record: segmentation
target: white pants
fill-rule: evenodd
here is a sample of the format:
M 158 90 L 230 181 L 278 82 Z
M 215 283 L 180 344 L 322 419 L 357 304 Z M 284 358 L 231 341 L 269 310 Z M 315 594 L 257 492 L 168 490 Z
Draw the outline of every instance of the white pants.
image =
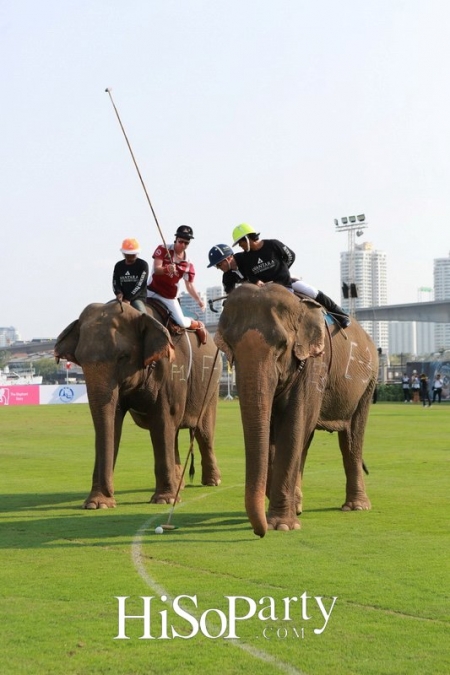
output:
M 185 317 L 182 311 L 179 301 L 176 299 L 169 299 L 162 296 L 148 289 L 147 294 L 147 298 L 155 298 L 160 301 L 166 306 L 170 313 L 174 321 L 179 325 L 186 328 L 190 327 L 192 320 L 190 317 Z
M 292 280 L 292 287 L 294 290 L 314 299 L 317 297 L 319 291 L 315 288 L 311 286 L 300 280 Z

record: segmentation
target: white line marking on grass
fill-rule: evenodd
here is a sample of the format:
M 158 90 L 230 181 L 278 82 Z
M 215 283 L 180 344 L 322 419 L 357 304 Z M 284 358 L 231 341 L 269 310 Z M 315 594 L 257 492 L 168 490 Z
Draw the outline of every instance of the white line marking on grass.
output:
M 151 529 L 152 523 L 161 518 L 161 514 L 150 518 L 139 528 L 134 537 L 131 547 L 131 553 L 132 561 L 139 575 L 149 588 L 161 596 L 166 595 L 169 602 L 172 598 L 165 588 L 150 576 L 145 567 L 142 549 L 142 543 L 145 532 Z M 239 648 L 251 656 L 266 663 L 271 664 L 279 670 L 287 675 L 306 675 L 305 671 L 300 671 L 292 666 L 281 661 L 275 657 L 240 640 L 232 640 L 227 640 L 227 643 Z M 209 496 L 211 495 L 205 494 L 192 499 L 189 503 Z M 236 487 L 236 485 L 221 489 L 220 492 Z M 182 509 L 183 504 L 177 506 Z

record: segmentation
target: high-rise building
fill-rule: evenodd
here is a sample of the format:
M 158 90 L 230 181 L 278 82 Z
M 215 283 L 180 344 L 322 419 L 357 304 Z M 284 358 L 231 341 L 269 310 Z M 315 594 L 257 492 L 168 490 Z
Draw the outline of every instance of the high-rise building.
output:
M 210 304 L 210 300 L 211 301 L 215 300 L 224 296 L 223 286 L 216 286 L 212 287 L 208 287 L 206 290 L 207 305 L 205 315 L 205 323 L 209 325 L 218 323 L 219 318 L 222 311 L 222 301 L 217 301 Z
M 450 300 L 450 253 L 448 258 L 440 258 L 434 259 L 434 287 L 435 301 Z M 435 350 L 450 349 L 450 324 L 435 324 Z
M 0 327 L 0 347 L 5 347 L 10 345 L 19 340 L 20 340 L 20 335 L 14 327 L 10 326 L 11 327 Z
M 415 321 L 400 321 L 402 322 L 391 321 L 389 324 L 389 354 L 410 354 L 416 356 L 420 356 L 427 355 L 435 351 L 435 323 Z M 428 287 L 420 287 L 418 290 L 418 302 L 429 302 L 433 301 L 433 289 Z
M 190 294 L 186 292 L 182 292 L 178 297 L 182 310 L 185 316 L 204 321 L 204 313 L 200 311 L 198 304 Z M 203 292 L 198 292 L 198 294 L 206 305 L 206 294 Z
M 342 288 L 346 288 L 351 292 L 353 283 L 358 296 L 352 300 L 355 309 L 387 305 L 387 265 L 385 252 L 374 250 L 372 244 L 368 242 L 355 246 L 353 250 L 341 252 L 340 257 L 340 275 Z M 362 321 L 361 325 L 371 337 L 377 347 L 387 351 L 389 347 L 389 336 L 388 321 Z M 343 297 L 342 306 L 346 311 L 350 311 L 350 298 Z

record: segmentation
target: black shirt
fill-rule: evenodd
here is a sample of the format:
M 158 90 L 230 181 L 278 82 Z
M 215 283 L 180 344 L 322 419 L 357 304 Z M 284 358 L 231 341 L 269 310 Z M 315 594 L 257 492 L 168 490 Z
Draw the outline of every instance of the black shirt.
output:
M 124 260 L 117 262 L 114 268 L 113 277 L 113 290 L 115 295 L 122 292 L 124 300 L 132 301 L 138 299 L 146 301 L 147 291 L 147 282 L 149 271 L 148 263 L 144 259 L 136 258 L 135 262 L 130 265 Z
M 261 279 L 264 283 L 271 282 L 275 282 L 290 288 L 291 286 L 291 277 L 289 269 L 295 260 L 295 253 L 288 247 L 277 239 L 270 239 L 268 240 L 263 240 L 263 245 L 259 250 L 244 252 L 235 256 L 239 271 L 247 279 L 253 283 Z
M 245 253 L 235 253 L 234 258 L 238 266 L 238 269 L 235 270 L 231 269 L 227 270 L 223 275 L 222 279 L 222 283 L 225 293 L 228 294 L 239 284 L 246 280 L 244 276 L 239 269 L 239 260 Z

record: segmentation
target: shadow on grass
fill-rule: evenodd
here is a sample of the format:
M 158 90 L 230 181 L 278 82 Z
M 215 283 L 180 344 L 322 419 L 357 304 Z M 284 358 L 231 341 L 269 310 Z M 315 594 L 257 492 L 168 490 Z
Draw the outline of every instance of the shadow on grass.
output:
M 74 547 L 101 547 L 130 546 L 138 532 L 145 540 L 149 536 L 153 537 L 155 543 L 162 540 L 154 533 L 155 526 L 167 522 L 169 511 L 161 513 L 156 511 L 156 506 L 148 505 L 147 513 L 133 514 L 120 513 L 112 509 L 93 511 L 82 510 L 76 515 L 67 515 L 63 514 L 59 517 L 37 518 L 18 518 L 12 521 L 0 522 L 0 549 L 22 549 L 39 548 L 48 549 Z M 243 530 L 250 533 L 250 526 L 246 516 L 237 512 L 190 514 L 179 512 L 172 519 L 175 529 L 164 534 L 164 542 L 173 537 L 181 544 L 183 540 L 192 545 L 192 536 L 196 535 L 207 544 L 207 536 L 214 533 L 214 542 L 218 542 L 217 533 L 223 532 L 225 541 L 230 542 L 229 533 Z
M 28 510 L 32 509 L 38 511 L 54 510 L 57 507 L 63 509 L 72 510 L 77 508 L 81 509 L 84 502 L 90 491 L 80 492 L 42 493 L 25 493 L 2 495 L 0 498 L 0 513 L 17 512 L 23 510 Z M 116 491 L 115 495 L 118 501 L 122 505 L 130 505 L 149 502 L 154 489 L 144 489 L 128 491 Z M 141 500 L 131 500 L 121 499 L 120 495 L 140 494 L 148 495 Z
M 130 545 L 138 531 L 145 536 L 154 534 L 154 529 L 157 525 L 166 523 L 171 509 L 170 505 L 153 505 L 148 502 L 153 490 L 117 491 L 118 509 L 84 510 L 81 505 L 88 494 L 77 492 L 3 495 L 0 499 L 0 511 L 3 515 L 3 522 L 0 521 L 0 549 L 58 548 L 88 546 L 117 546 Z M 187 536 L 186 541 L 192 542 L 193 530 L 205 541 L 205 536 L 214 533 L 241 530 L 251 531 L 245 512 L 211 512 L 199 514 L 184 513 L 182 501 L 171 519 L 176 528 L 169 535 L 175 535 L 178 542 Z M 140 507 L 140 513 L 126 513 L 120 508 L 131 505 Z M 147 524 L 148 529 L 141 530 Z M 196 489 L 197 485 L 189 488 Z M 142 498 L 135 497 L 142 494 Z
M 23 510 L 31 510 L 43 511 L 54 510 L 56 506 L 61 509 L 73 510 L 78 508 L 82 509 L 84 501 L 89 494 L 89 490 L 82 492 L 30 493 L 4 494 L 0 496 L 0 513 L 17 512 Z M 152 486 L 148 488 L 128 490 L 119 490 L 115 491 L 115 496 L 117 500 L 118 506 L 129 506 L 149 503 L 156 487 Z M 188 483 L 183 490 L 204 490 L 205 486 Z M 132 496 L 141 494 L 144 496 L 138 499 L 130 498 Z M 129 500 L 126 496 L 130 496 Z

